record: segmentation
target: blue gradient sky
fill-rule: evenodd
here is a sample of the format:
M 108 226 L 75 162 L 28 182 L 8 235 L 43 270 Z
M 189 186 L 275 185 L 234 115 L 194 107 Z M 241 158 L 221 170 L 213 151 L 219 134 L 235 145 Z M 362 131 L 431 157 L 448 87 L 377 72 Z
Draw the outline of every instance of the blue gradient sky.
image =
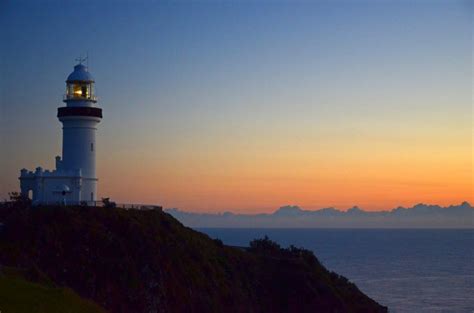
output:
M 448 204 L 465 200 L 472 201 L 472 5 L 467 1 L 422 1 L 208 2 L 4 1 L 0 4 L 1 48 L 1 122 L 0 197 L 17 188 L 19 168 L 53 167 L 54 156 L 61 153 L 61 127 L 55 116 L 65 88 L 64 80 L 71 71 L 77 56 L 88 52 L 90 69 L 96 79 L 96 90 L 105 115 L 98 134 L 99 193 L 122 202 L 160 203 L 185 209 L 216 211 L 225 210 L 244 211 L 267 210 L 289 203 L 309 207 L 358 205 L 370 209 L 425 202 Z

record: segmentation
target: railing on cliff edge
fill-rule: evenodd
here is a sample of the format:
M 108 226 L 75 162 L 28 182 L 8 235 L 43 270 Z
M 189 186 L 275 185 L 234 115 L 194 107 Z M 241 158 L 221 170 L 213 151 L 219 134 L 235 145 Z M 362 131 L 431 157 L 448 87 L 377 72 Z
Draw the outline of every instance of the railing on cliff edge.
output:
M 98 207 L 109 208 L 120 208 L 128 210 L 134 209 L 135 210 L 157 210 L 161 211 L 163 210 L 162 206 L 155 205 L 151 204 L 124 203 L 118 203 L 111 201 L 104 201 L 101 200 L 97 201 L 92 201 L 70 202 L 72 201 L 58 202 L 44 203 L 40 205 L 71 206 Z M 15 201 L 4 200 L 2 203 L 7 206 L 12 205 Z

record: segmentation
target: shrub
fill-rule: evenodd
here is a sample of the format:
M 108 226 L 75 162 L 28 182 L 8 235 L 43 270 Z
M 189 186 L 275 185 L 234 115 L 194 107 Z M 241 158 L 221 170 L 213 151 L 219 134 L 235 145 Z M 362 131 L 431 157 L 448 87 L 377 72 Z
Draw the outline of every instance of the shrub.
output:
M 273 241 L 268 238 L 268 236 L 263 237 L 265 238 L 260 239 L 256 239 L 250 242 L 250 248 L 249 250 L 254 252 L 263 253 L 273 254 L 281 252 L 281 248 L 280 245 Z
M 116 207 L 116 203 L 110 200 L 110 198 L 102 198 L 103 206 L 105 208 L 114 208 Z

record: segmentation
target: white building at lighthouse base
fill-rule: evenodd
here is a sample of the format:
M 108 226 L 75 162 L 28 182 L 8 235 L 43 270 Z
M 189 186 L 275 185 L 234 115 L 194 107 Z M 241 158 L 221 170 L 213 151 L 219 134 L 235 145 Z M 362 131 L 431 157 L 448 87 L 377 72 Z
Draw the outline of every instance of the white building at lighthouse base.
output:
M 20 184 L 21 194 L 30 196 L 34 205 L 43 204 L 61 204 L 76 205 L 81 204 L 94 205 L 95 199 L 89 196 L 97 189 L 97 179 L 86 178 L 82 176 L 82 169 L 68 170 L 62 168 L 62 161 L 58 155 L 56 158 L 56 169 L 51 171 L 42 169 L 38 166 L 34 172 L 23 168 L 20 173 Z

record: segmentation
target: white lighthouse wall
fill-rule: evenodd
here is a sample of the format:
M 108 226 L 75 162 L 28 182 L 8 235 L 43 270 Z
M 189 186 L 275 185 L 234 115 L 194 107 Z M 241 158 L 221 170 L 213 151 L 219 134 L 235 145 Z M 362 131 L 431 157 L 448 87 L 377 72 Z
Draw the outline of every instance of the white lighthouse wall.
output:
M 38 179 L 39 188 L 37 190 L 41 203 L 48 204 L 60 204 L 64 202 L 71 204 L 78 204 L 81 198 L 80 179 L 71 178 L 67 177 L 53 177 L 46 177 L 42 179 Z M 63 195 L 62 192 L 64 186 L 68 186 L 70 190 Z
M 91 203 L 97 201 L 97 184 L 98 180 L 97 179 L 93 179 L 83 178 L 82 182 L 81 193 L 81 201 L 86 202 L 93 205 L 95 203 Z
M 96 125 L 100 120 L 96 118 L 86 117 L 69 117 L 60 119 L 63 124 L 63 156 L 62 165 L 64 169 L 69 170 L 82 169 L 82 176 L 86 178 L 96 178 L 96 133 Z

